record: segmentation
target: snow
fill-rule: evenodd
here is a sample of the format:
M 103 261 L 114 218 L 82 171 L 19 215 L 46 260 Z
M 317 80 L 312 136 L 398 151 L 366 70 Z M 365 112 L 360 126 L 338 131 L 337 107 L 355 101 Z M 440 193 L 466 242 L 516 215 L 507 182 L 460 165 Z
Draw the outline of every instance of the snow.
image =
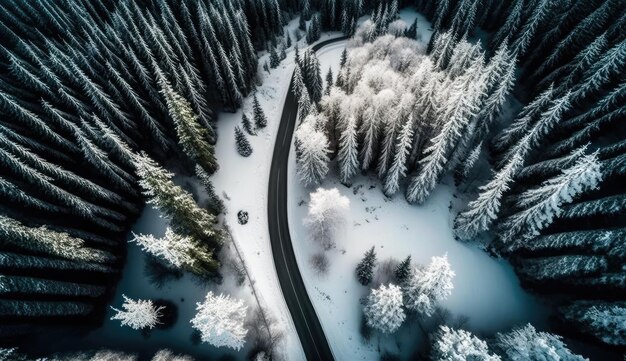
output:
M 380 263 L 391 257 L 401 260 L 410 254 L 415 264 L 427 265 L 432 257 L 446 255 L 456 275 L 451 296 L 441 304 L 455 315 L 469 315 L 468 329 L 473 332 L 490 334 L 507 329 L 516 324 L 530 322 L 541 329 L 544 325 L 547 312 L 540 302 L 523 290 L 511 266 L 505 261 L 492 258 L 483 251 L 454 240 L 452 233 L 453 213 L 447 208 L 455 198 L 451 180 L 447 179 L 438 186 L 423 206 L 412 206 L 405 201 L 402 192 L 391 199 L 386 198 L 381 191 L 381 182 L 373 177 L 357 176 L 351 189 L 339 184 L 336 163 L 331 163 L 329 177 L 320 185 L 325 188 L 335 188 L 350 200 L 351 207 L 344 232 L 338 233 L 336 249 L 326 252 L 329 259 L 328 275 L 320 275 L 310 264 L 311 257 L 320 251 L 319 245 L 310 240 L 303 224 L 311 190 L 301 185 L 296 174 L 295 152 L 292 145 L 289 164 L 288 206 L 290 230 L 296 256 L 307 289 L 336 359 L 341 360 L 377 360 L 382 352 L 399 353 L 401 348 L 403 358 L 408 358 L 425 340 L 422 333 L 416 333 L 415 323 L 406 322 L 395 336 L 375 336 L 368 342 L 364 341 L 359 332 L 363 307 L 359 299 L 367 296 L 369 290 L 357 282 L 354 269 L 366 251 L 374 245 Z M 327 72 L 329 65 L 337 75 L 340 56 L 345 44 L 337 43 L 321 50 L 318 54 L 323 74 Z M 410 25 L 418 15 L 418 31 L 423 41 L 427 41 L 430 35 L 429 28 L 421 16 L 406 8 L 399 15 Z
M 268 73 L 262 69 L 264 62 L 270 58 L 266 52 L 259 59 L 259 80 L 261 84 L 257 89 L 257 96 L 268 120 L 267 126 L 257 131 L 257 136 L 246 135 L 254 152 L 246 159 L 237 153 L 234 134 L 236 126 L 240 125 L 243 111 L 252 119 L 252 93 L 244 100 L 242 108 L 235 113 L 217 113 L 217 133 L 219 137 L 214 151 L 220 168 L 211 178 L 217 195 L 221 196 L 227 210 L 221 221 L 227 224 L 252 277 L 255 290 L 261 304 L 275 320 L 284 337 L 276 349 L 285 360 L 304 360 L 305 356 L 301 346 L 279 284 L 272 257 L 267 215 L 267 191 L 275 138 L 294 65 L 292 48 L 287 51 L 287 57 L 279 66 Z M 167 282 L 160 290 L 146 280 L 144 269 L 146 257 L 135 242 L 128 246 L 128 259 L 111 305 L 121 305 L 123 293 L 132 298 L 153 299 L 166 299 L 174 302 L 179 308 L 178 320 L 172 329 L 164 330 L 153 330 L 150 338 L 144 338 L 140 332 L 120 328 L 119 321 L 110 321 L 111 314 L 107 314 L 107 320 L 101 328 L 91 333 L 84 343 L 83 347 L 106 347 L 150 355 L 163 348 L 186 353 L 199 359 L 206 359 L 207 355 L 216 358 L 227 355 L 239 360 L 246 359 L 252 345 L 248 343 L 238 352 L 224 348 L 217 348 L 205 343 L 194 345 L 190 337 L 193 331 L 190 321 L 196 314 L 196 302 L 203 302 L 208 291 L 227 294 L 235 298 L 243 298 L 250 309 L 257 306 L 249 286 L 239 287 L 231 277 L 226 277 L 222 285 L 199 285 L 188 273 L 180 280 Z M 163 237 L 168 222 L 161 218 L 158 211 L 148 206 L 132 230 L 135 234 L 152 234 L 156 237 Z M 238 223 L 237 214 L 240 209 L 249 213 L 249 221 L 244 226 Z M 292 37 L 299 24 L 297 18 L 289 22 L 286 28 Z M 189 181 L 199 190 L 200 186 L 196 180 L 176 177 L 177 185 Z M 324 33 L 319 41 L 340 35 L 337 33 Z M 303 38 L 298 44 L 301 49 L 307 46 Z

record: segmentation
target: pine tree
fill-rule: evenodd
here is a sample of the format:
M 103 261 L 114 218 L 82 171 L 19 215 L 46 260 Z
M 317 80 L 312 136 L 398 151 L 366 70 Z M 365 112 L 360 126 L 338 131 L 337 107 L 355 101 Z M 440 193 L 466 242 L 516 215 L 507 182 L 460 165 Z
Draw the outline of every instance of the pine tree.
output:
M 172 180 L 173 174 L 166 171 L 158 165 L 144 153 L 136 157 L 135 164 L 144 196 L 148 198 L 147 203 L 159 208 L 171 221 L 170 225 L 175 232 L 182 235 L 189 235 L 199 240 L 210 241 L 213 246 L 219 247 L 222 241 L 220 232 L 214 228 L 215 217 L 197 206 L 191 195 L 174 184 Z
M 347 48 L 344 48 L 341 54 L 340 61 L 340 68 L 342 69 L 346 66 L 348 58 Z
M 256 135 L 256 133 L 254 130 L 251 122 L 247 115 L 244 112 L 242 115 L 242 125 L 244 130 L 250 135 Z
M 470 360 L 493 361 L 501 361 L 500 357 L 490 353 L 487 343 L 465 330 L 457 330 L 441 325 L 434 336 L 431 352 L 431 360 Z
M 572 353 L 563 342 L 561 337 L 556 335 L 545 332 L 538 332 L 530 323 L 525 326 L 515 329 L 505 334 L 499 332 L 496 336 L 496 347 L 505 358 L 505 360 L 531 360 L 554 359 L 569 361 L 583 361 L 588 359 Z
M 357 126 L 356 121 L 352 115 L 346 120 L 345 128 L 341 133 L 339 140 L 338 161 L 340 179 L 343 184 L 349 184 L 351 178 L 358 173 L 359 168 L 357 136 Z
M 403 127 L 398 135 L 394 158 L 385 179 L 383 189 L 386 196 L 390 197 L 398 191 L 400 179 L 406 175 L 407 165 L 407 158 L 409 154 L 412 142 L 413 132 L 413 125 L 412 114 L 411 117 Z
M 276 47 L 272 47 L 270 51 L 270 67 L 273 69 L 277 67 L 280 63 L 280 59 L 276 51 Z
M 459 213 L 455 219 L 454 224 L 454 233 L 456 238 L 463 240 L 470 240 L 474 238 L 481 232 L 488 230 L 499 216 L 502 198 L 507 190 L 509 189 L 516 174 L 522 166 L 522 159 L 519 155 L 515 155 L 501 170 L 497 172 L 489 182 L 479 188 L 479 194 L 477 198 L 469 203 L 466 211 Z
M 390 333 L 394 333 L 401 325 L 405 321 L 406 316 L 402 307 L 402 292 L 399 287 L 392 284 L 387 285 L 389 286 L 381 285 L 378 289 L 373 289 L 368 297 L 366 306 L 364 308 L 364 312 L 368 326 L 377 330 L 385 334 Z
M 539 188 L 531 189 L 518 196 L 517 205 L 525 208 L 521 211 L 508 217 L 501 225 L 501 241 L 506 244 L 511 244 L 515 242 L 523 242 L 532 237 L 538 235 L 539 231 L 551 223 L 553 219 L 561 214 L 563 205 L 572 202 L 574 198 L 582 193 L 596 188 L 602 179 L 602 175 L 596 154 L 581 157 L 572 167 L 564 170 L 562 174 L 543 183 Z
M 606 344 L 616 346 L 622 347 L 626 345 L 626 304 L 623 302 L 601 302 L 578 301 L 561 308 L 561 313 L 564 319 L 576 326 L 578 330 Z
M 179 141 L 185 152 L 190 158 L 200 165 L 207 171 L 211 173 L 217 170 L 218 166 L 214 154 L 214 149 L 206 140 L 206 129 L 202 128 L 198 121 L 198 117 L 194 114 L 189 103 L 183 98 L 175 92 L 162 75 L 159 79 L 160 90 L 166 100 L 170 115 L 175 123 Z
M 333 76 L 332 69 L 333 68 L 329 67 L 326 77 L 326 89 L 324 93 L 326 95 L 330 95 L 331 88 L 334 86 L 333 81 Z
M 365 253 L 363 259 L 359 263 L 356 268 L 356 275 L 358 280 L 362 285 L 366 286 L 372 282 L 373 278 L 373 272 L 376 265 L 376 259 L 377 259 L 374 246 Z
M 308 28 L 306 36 L 306 40 L 308 44 L 311 44 L 318 40 L 319 40 L 321 33 L 321 29 L 320 16 L 316 13 L 311 19 L 311 21 Z
M 255 93 L 253 97 L 253 106 L 254 120 L 256 128 L 259 129 L 265 128 L 267 125 L 267 119 L 263 110 L 258 100 L 256 93 Z
M 408 281 L 412 273 L 411 266 L 411 255 L 408 255 L 402 262 L 398 264 L 394 270 L 394 276 L 397 283 L 402 286 Z
M 236 143 L 237 151 L 241 156 L 245 157 L 249 157 L 252 153 L 252 148 L 248 140 L 243 132 L 239 126 L 235 126 L 235 139 Z
M 298 166 L 297 171 L 300 180 L 305 186 L 316 185 L 320 183 L 326 175 L 328 171 L 329 156 L 328 158 L 329 146 L 327 136 L 323 131 L 318 130 L 316 126 L 319 116 L 309 115 L 304 120 L 298 127 L 295 133 L 297 149 L 297 157 L 296 161 Z
M 210 178 L 209 174 L 205 171 L 197 164 L 195 168 L 195 173 L 204 187 L 209 199 L 208 200 L 208 205 L 209 209 L 215 214 L 224 213 L 226 209 L 222 200 L 215 192 L 215 190 Z
M 247 309 L 242 300 L 237 300 L 222 294 L 216 296 L 209 290 L 203 303 L 198 302 L 196 307 L 197 313 L 191 321 L 192 327 L 200 332 L 201 340 L 217 347 L 225 346 L 235 350 L 239 350 L 243 347 L 248 330 L 245 329 L 245 321 Z

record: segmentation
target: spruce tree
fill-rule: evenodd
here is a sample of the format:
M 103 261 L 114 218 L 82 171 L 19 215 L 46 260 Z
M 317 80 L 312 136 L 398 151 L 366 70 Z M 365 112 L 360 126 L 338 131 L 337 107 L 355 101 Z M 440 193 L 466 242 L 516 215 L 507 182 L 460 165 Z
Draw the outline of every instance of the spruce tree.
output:
M 235 138 L 237 151 L 241 156 L 245 157 L 249 157 L 252 153 L 252 148 L 248 140 L 243 132 L 239 126 L 235 126 Z
M 276 47 L 272 47 L 270 51 L 270 55 L 269 60 L 270 58 L 270 67 L 273 69 L 277 67 L 280 63 L 280 59 L 276 51 Z
M 258 100 L 256 93 L 255 93 L 253 97 L 253 106 L 254 120 L 256 128 L 259 129 L 265 128 L 267 125 L 267 119 L 263 110 Z
M 404 285 L 408 281 L 411 274 L 411 255 L 408 255 L 402 262 L 398 264 L 394 270 L 394 275 L 396 282 L 400 285 Z
M 326 88 L 324 94 L 326 95 L 330 95 L 331 88 L 334 86 L 333 81 L 333 77 L 332 68 L 329 67 L 326 77 Z
M 242 125 L 245 131 L 250 135 L 256 135 L 256 133 L 253 128 L 252 124 L 248 116 L 244 113 L 242 115 Z
M 356 276 L 358 280 L 362 285 L 366 286 L 372 282 L 373 278 L 373 273 L 377 258 L 374 245 L 371 249 L 366 252 L 363 258 L 359 263 L 356 268 Z

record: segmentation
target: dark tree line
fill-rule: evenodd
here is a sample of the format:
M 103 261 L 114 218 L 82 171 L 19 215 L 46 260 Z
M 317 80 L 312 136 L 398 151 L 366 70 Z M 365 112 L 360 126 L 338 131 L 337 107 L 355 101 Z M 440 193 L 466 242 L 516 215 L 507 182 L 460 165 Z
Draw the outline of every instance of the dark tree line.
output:
M 257 69 L 256 51 L 274 37 L 282 35 L 283 5 L 278 0 L 202 1 L 151 0 L 147 1 L 72 0 L 55 2 L 46 1 L 24 2 L 0 1 L 0 215 L 0 289 L 0 335 L 4 337 L 32 332 L 41 323 L 66 325 L 98 321 L 104 310 L 103 305 L 123 265 L 125 236 L 143 204 L 133 157 L 142 150 L 160 162 L 177 156 L 190 174 L 197 163 L 208 175 L 217 168 L 212 146 L 216 139 L 213 112 L 220 109 L 235 110 L 253 87 Z

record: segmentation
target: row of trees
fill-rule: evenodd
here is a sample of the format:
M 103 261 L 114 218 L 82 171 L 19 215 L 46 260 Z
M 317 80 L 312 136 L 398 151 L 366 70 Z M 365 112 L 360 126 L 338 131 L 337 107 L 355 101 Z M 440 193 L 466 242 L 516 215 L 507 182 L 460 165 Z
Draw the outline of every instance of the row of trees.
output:
M 302 138 L 315 135 L 320 141 L 310 143 L 306 153 L 316 156 L 298 159 L 305 184 L 316 184 L 326 175 L 306 169 L 327 169 L 328 161 L 336 157 L 341 181 L 347 184 L 358 172 L 375 171 L 382 181 L 385 193 L 390 197 L 406 184 L 406 199 L 420 205 L 445 174 L 453 173 L 457 181 L 482 179 L 474 165 L 485 160 L 493 167 L 493 175 L 478 188 L 478 196 L 455 219 L 455 235 L 469 241 L 486 231 L 496 234 L 495 251 L 510 257 L 525 284 L 547 291 L 563 292 L 571 297 L 560 309 L 561 320 L 574 325 L 585 336 L 607 344 L 624 346 L 626 340 L 611 328 L 625 314 L 623 257 L 620 239 L 623 232 L 624 187 L 626 157 L 623 128 L 619 124 L 624 115 L 624 68 L 626 64 L 625 4 L 609 0 L 563 2 L 517 0 L 511 3 L 462 0 L 458 1 L 418 1 L 416 5 L 432 18 L 435 31 L 425 57 L 422 46 L 403 37 L 375 11 L 372 21 L 364 22 L 351 42 L 350 55 L 320 104 L 320 114 L 315 107 L 301 107 L 301 118 L 311 116 L 302 126 Z M 502 115 L 513 91 L 525 104 L 508 125 Z M 466 39 L 478 25 L 491 32 L 487 49 Z M 584 301 L 589 291 L 599 296 L 603 301 Z M 504 129 L 496 133 L 494 123 L 503 121 Z M 380 36 L 385 30 L 394 35 Z M 605 328 L 599 318 L 604 316 Z
M 179 252 L 168 260 L 196 273 L 215 273 L 219 263 L 212 257 L 220 241 L 214 223 L 214 215 L 198 208 L 190 197 L 172 184 L 169 174 L 144 155 L 136 158 L 141 149 L 157 160 L 178 156 L 185 171 L 193 173 L 196 163 L 210 187 L 208 176 L 218 168 L 212 148 L 216 138 L 213 115 L 214 108 L 236 109 L 253 86 L 257 68 L 256 50 L 273 37 L 282 35 L 282 5 L 275 0 L 226 1 L 76 1 L 32 3 L 0 1 L 0 114 L 4 120 L 0 128 L 0 195 L 3 215 L 0 230 L 8 241 L 0 249 L 2 282 L 11 291 L 1 293 L 3 334 L 31 332 L 38 321 L 70 323 L 102 316 L 108 289 L 119 276 L 124 247 L 121 242 L 142 204 L 141 191 L 152 192 L 149 196 L 173 219 L 171 230 L 163 239 L 142 239 L 142 245 L 160 256 L 175 243 Z M 213 212 L 219 212 L 220 200 L 213 196 Z M 171 198 L 179 195 L 187 201 L 174 205 Z M 138 178 L 135 167 L 144 175 Z

